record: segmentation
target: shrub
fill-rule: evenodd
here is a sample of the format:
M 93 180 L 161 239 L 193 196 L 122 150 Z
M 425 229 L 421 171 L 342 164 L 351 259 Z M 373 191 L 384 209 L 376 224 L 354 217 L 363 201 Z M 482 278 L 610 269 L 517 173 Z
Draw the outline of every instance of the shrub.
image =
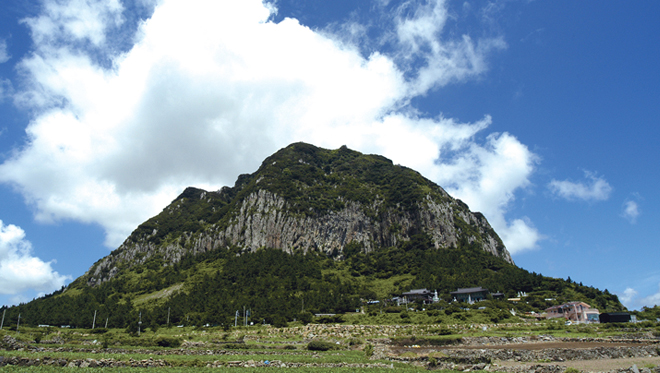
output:
M 345 321 L 341 315 L 330 315 L 326 316 L 320 316 L 317 320 L 317 322 L 323 324 L 342 323 Z
M 109 346 L 111 341 L 108 335 L 104 335 L 103 338 L 102 343 L 102 347 L 103 349 L 107 349 Z
M 273 316 L 272 323 L 273 326 L 276 327 L 280 328 L 283 327 L 287 327 L 288 325 L 286 318 L 283 316 L 278 314 L 278 315 Z
M 362 341 L 360 339 L 356 338 L 351 338 L 348 342 L 349 346 L 360 345 L 362 344 Z
M 182 343 L 181 339 L 173 337 L 159 336 L 155 341 L 155 342 L 158 346 L 165 347 L 179 347 Z
M 224 347 L 226 349 L 249 349 L 249 346 L 244 343 L 231 343 L 229 344 L 225 344 Z
M 450 329 L 446 327 L 443 327 L 439 329 L 438 332 L 439 335 L 451 335 L 453 333 Z
M 364 349 L 365 355 L 368 358 L 372 357 L 374 352 L 374 349 L 372 345 L 371 344 L 367 344 Z
M 313 351 L 326 351 L 331 350 L 336 348 L 336 345 L 330 342 L 321 341 L 315 340 L 312 341 L 307 344 L 307 349 Z
M 305 325 L 309 324 L 313 320 L 313 316 L 311 312 L 305 311 L 306 312 L 301 312 L 299 316 L 300 321 Z
M 104 328 L 96 328 L 91 330 L 91 333 L 96 334 L 103 334 L 108 332 L 108 329 Z

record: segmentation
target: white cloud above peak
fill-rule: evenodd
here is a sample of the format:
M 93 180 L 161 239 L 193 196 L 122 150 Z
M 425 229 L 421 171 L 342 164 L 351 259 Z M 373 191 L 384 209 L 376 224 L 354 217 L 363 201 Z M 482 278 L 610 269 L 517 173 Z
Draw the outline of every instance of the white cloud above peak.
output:
M 475 43 L 469 35 L 463 35 L 459 38 L 449 41 L 441 39 L 442 32 L 450 16 L 445 0 L 433 0 L 423 4 L 415 2 L 405 2 L 395 19 L 395 25 L 399 48 L 398 52 L 395 58 L 405 68 L 417 64 L 422 65 L 417 70 L 415 82 L 411 87 L 415 94 L 421 94 L 437 86 L 441 86 L 453 81 L 462 81 L 468 78 L 480 75 L 487 70 L 486 56 L 493 50 L 503 49 L 507 47 L 503 39 L 498 37 L 480 39 Z M 412 10 L 408 8 L 415 6 Z
M 549 184 L 550 189 L 555 195 L 568 200 L 603 201 L 608 199 L 613 189 L 605 179 L 592 172 L 585 171 L 585 182 L 576 182 L 565 180 L 552 180 Z
M 512 252 L 533 248 L 541 236 L 525 217 L 508 221 L 504 214 L 517 191 L 527 187 L 538 158 L 511 134 L 491 134 L 482 142 L 474 135 L 487 129 L 492 120 L 489 116 L 470 124 L 451 118 L 421 116 L 409 102 L 432 88 L 483 73 L 488 49 L 478 46 L 498 42 L 490 40 L 473 42 L 467 37 L 444 40 L 440 29 L 447 12 L 444 1 L 432 1 L 411 12 L 412 16 L 392 15 L 401 43 L 396 51 L 375 51 L 364 57 L 361 46 L 328 32 L 315 31 L 290 18 L 277 23 L 268 20 L 276 9 L 259 1 L 163 0 L 154 8 L 154 13 L 139 26 L 133 46 L 121 54 L 111 54 L 111 68 L 95 63 L 95 52 L 80 46 L 79 40 L 88 40 L 94 49 L 103 48 L 103 42 L 122 19 L 121 3 L 75 0 L 48 3 L 43 14 L 27 22 L 33 33 L 36 51 L 19 64 L 29 81 L 15 99 L 36 114 L 27 127 L 28 141 L 0 166 L 0 182 L 11 184 L 34 206 L 41 221 L 73 220 L 102 225 L 106 232 L 106 245 L 114 249 L 139 224 L 165 207 L 186 186 L 215 189 L 232 184 L 238 174 L 254 171 L 266 156 L 296 140 L 334 149 L 344 144 L 359 151 L 381 154 L 419 171 L 486 215 Z M 409 48 L 424 64 L 404 64 L 400 58 Z M 65 35 L 56 44 L 44 34 L 53 25 Z M 87 10 L 76 15 L 73 11 L 79 4 Z M 426 43 L 430 48 L 415 49 L 415 43 Z

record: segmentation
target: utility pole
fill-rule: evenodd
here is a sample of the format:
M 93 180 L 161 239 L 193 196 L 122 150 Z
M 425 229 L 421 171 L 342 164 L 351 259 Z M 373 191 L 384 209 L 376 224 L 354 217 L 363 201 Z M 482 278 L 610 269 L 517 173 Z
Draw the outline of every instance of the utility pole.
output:
M 239 313 L 238 309 L 235 314 L 235 328 L 237 325 L 237 320 Z
M 98 310 L 95 310 L 93 320 L 93 324 L 92 329 L 95 329 L 95 322 L 97 311 Z
M 3 313 L 2 322 L 0 324 L 0 330 L 2 330 L 4 323 L 5 316 L 6 312 L 6 309 L 4 309 Z
M 243 311 L 244 319 L 244 326 L 248 325 L 247 324 L 247 318 L 246 309 L 244 305 L 244 313 Z
M 169 327 L 170 313 L 170 307 L 168 307 L 167 322 L 167 327 Z
M 19 332 L 20 318 L 20 314 L 19 312 L 18 318 L 16 330 L 17 330 L 17 334 L 21 333 Z
M 139 314 L 138 331 L 138 336 L 140 336 L 141 332 L 141 323 L 142 325 L 141 316 L 141 311 Z
M 105 328 L 106 329 L 107 329 L 108 321 L 109 317 L 106 317 Z

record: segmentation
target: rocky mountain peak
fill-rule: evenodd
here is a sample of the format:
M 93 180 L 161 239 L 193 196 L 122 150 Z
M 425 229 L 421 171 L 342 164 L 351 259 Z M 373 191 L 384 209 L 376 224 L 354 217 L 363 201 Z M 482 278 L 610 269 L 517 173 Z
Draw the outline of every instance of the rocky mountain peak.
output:
M 393 163 L 387 158 L 377 155 L 366 155 L 343 146 L 334 150 L 322 149 L 306 143 L 294 143 L 265 159 L 256 173 L 239 175 L 233 187 L 224 187 L 215 192 L 189 187 L 159 214 L 139 226 L 119 248 L 93 265 L 83 278 L 88 285 L 97 285 L 114 277 L 121 272 L 154 257 L 162 258 L 163 265 L 175 263 L 184 256 L 235 247 L 252 252 L 265 248 L 274 248 L 289 252 L 320 252 L 340 260 L 348 244 L 367 253 L 404 242 L 419 234 L 429 235 L 434 250 L 446 248 L 475 247 L 513 264 L 510 254 L 482 214 L 471 212 L 463 202 L 453 198 L 440 187 L 413 170 Z

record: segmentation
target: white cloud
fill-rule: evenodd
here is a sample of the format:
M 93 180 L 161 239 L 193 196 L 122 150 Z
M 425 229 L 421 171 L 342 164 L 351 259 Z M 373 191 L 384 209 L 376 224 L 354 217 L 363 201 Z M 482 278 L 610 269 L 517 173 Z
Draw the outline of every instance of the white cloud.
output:
M 21 228 L 11 224 L 5 225 L 0 219 L 0 294 L 11 294 L 15 295 L 30 290 L 35 290 L 41 292 L 51 292 L 58 289 L 63 286 L 65 282 L 69 277 L 60 275 L 52 269 L 51 262 L 44 262 L 40 258 L 32 256 L 32 250 L 30 242 L 25 239 L 25 233 Z
M 412 16 L 394 15 L 400 49 L 388 55 L 376 52 L 364 57 L 359 46 L 326 32 L 316 32 L 289 18 L 277 24 L 268 21 L 274 9 L 258 1 L 162 0 L 138 30 L 132 49 L 112 57 L 112 69 L 94 63 L 94 52 L 85 52 L 77 42 L 86 40 L 101 48 L 106 34 L 122 19 L 119 2 L 79 1 L 51 2 L 42 16 L 27 21 L 34 35 L 36 53 L 20 62 L 20 68 L 30 79 L 28 88 L 16 95 L 15 101 L 37 113 L 27 128 L 28 142 L 0 167 L 0 182 L 10 183 L 33 205 L 41 221 L 67 219 L 101 224 L 107 232 L 106 245 L 116 247 L 136 225 L 158 212 L 188 184 L 210 189 L 232 184 L 239 173 L 252 172 L 266 156 L 296 140 L 330 148 L 345 145 L 364 152 L 383 154 L 395 162 L 417 169 L 486 215 L 512 252 L 533 248 L 541 236 L 526 218 L 506 222 L 505 213 L 516 191 L 527 186 L 537 158 L 511 134 L 491 134 L 482 145 L 474 136 L 492 122 L 490 116 L 471 124 L 443 117 L 421 117 L 408 104 L 412 98 L 437 86 L 475 76 L 485 70 L 485 45 L 494 41 L 444 40 L 440 36 L 446 12 L 443 1 L 433 1 L 414 11 Z M 401 57 L 410 50 L 422 64 L 407 64 Z M 60 31 L 56 44 L 47 32 Z M 72 11 L 80 4 L 86 11 L 79 13 Z
M 538 241 L 543 238 L 527 218 L 506 222 L 505 215 L 508 206 L 514 199 L 514 192 L 519 189 L 530 185 L 529 178 L 538 159 L 526 146 L 522 144 L 512 135 L 505 133 L 503 134 L 492 134 L 487 138 L 487 142 L 484 146 L 474 143 L 469 143 L 467 149 L 452 159 L 444 162 L 438 166 L 436 176 L 441 185 L 446 185 L 449 193 L 467 202 L 471 209 L 483 212 L 505 243 L 509 251 L 513 253 L 535 248 Z
M 626 219 L 632 224 L 636 223 L 637 218 L 640 214 L 639 208 L 637 202 L 629 200 L 624 203 L 624 206 L 622 216 Z
M 563 198 L 570 200 L 580 199 L 587 201 L 592 201 L 607 200 L 609 197 L 613 189 L 604 178 L 596 176 L 596 174 L 591 172 L 585 171 L 585 178 L 589 180 L 586 182 L 574 182 L 566 180 L 562 181 L 556 180 L 552 180 L 549 185 L 550 190 L 557 195 Z
M 93 0 L 45 0 L 43 4 L 43 14 L 37 17 L 27 19 L 24 21 L 31 29 L 33 41 L 42 47 L 66 41 L 87 41 L 94 45 L 99 46 L 104 43 L 107 29 L 121 24 L 122 20 L 121 14 L 123 9 L 120 0 L 105 0 L 101 1 Z
M 448 42 L 442 41 L 440 37 L 450 15 L 445 0 L 433 0 L 421 5 L 411 2 L 407 2 L 399 9 L 400 13 L 395 20 L 396 24 L 396 33 L 400 49 L 396 59 L 406 65 L 422 64 L 418 69 L 415 83 L 410 87 L 414 90 L 413 94 L 422 94 L 437 85 L 443 85 L 455 80 L 460 80 L 483 73 L 487 68 L 485 57 L 492 50 L 506 48 L 506 43 L 500 38 L 482 39 L 475 43 L 469 35 L 464 35 L 459 39 Z M 412 11 L 408 8 L 413 4 L 416 6 Z
M 651 308 L 657 305 L 660 305 L 660 284 L 658 284 L 658 290 L 654 293 L 647 296 L 640 296 L 640 293 L 636 290 L 630 287 L 626 288 L 622 294 L 618 294 L 619 299 L 624 306 L 629 309 L 640 309 L 643 307 L 647 307 Z
M 8 53 L 7 48 L 6 40 L 0 39 L 0 63 L 4 63 L 8 61 L 11 57 Z
M 628 287 L 628 289 L 627 287 L 623 293 L 624 294 L 619 295 L 619 299 L 624 306 L 628 308 L 632 308 L 634 304 L 633 302 L 637 296 L 638 292 L 632 288 Z
M 658 286 L 658 290 L 656 293 L 646 297 L 642 298 L 639 302 L 641 306 L 645 306 L 651 308 L 657 305 L 660 305 L 660 283 Z

